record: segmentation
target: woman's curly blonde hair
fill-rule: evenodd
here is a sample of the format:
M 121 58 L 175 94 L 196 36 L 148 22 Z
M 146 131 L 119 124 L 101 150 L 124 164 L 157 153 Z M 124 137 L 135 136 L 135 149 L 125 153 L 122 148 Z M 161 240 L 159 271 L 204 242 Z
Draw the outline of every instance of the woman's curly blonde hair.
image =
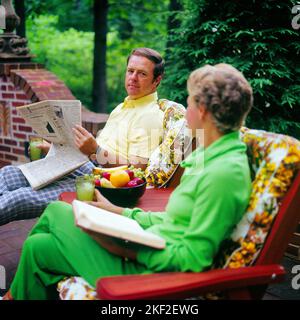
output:
M 198 105 L 203 104 L 213 117 L 214 122 L 219 131 L 223 133 L 228 133 L 234 131 L 239 130 L 251 108 L 253 103 L 253 97 L 252 88 L 241 72 L 232 66 L 227 64 L 222 63 L 214 66 L 206 65 L 192 72 L 189 77 L 187 84 L 189 94 L 195 101 Z

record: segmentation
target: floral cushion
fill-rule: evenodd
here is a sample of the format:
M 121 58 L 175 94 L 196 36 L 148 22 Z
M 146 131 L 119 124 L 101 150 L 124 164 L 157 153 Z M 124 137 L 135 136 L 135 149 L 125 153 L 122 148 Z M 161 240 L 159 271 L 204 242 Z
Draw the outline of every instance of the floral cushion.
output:
M 158 147 L 152 152 L 145 172 L 148 188 L 153 187 L 163 187 L 169 181 L 179 164 L 188 151 L 191 143 L 191 138 L 190 131 L 188 130 L 185 118 L 185 108 L 179 104 L 162 98 L 159 102 L 160 109 L 164 111 L 163 130 L 163 135 L 162 140 Z
M 279 209 L 280 202 L 289 188 L 296 173 L 300 168 L 300 142 L 292 137 L 268 132 L 260 130 L 253 130 L 246 128 L 242 128 L 240 132 L 241 138 L 247 145 L 248 149 L 248 157 L 253 179 L 252 188 L 249 205 L 242 220 L 237 225 L 230 239 L 223 242 L 212 268 L 236 268 L 246 266 L 253 264 L 261 249 L 275 217 Z M 95 299 L 96 293 L 92 287 L 81 278 L 74 277 L 60 283 L 60 297 L 63 299 Z M 159 169 L 155 177 L 150 179 L 151 184 L 156 185 L 165 181 L 159 174 Z M 215 294 L 205 295 L 205 298 L 212 299 L 216 299 L 221 297 Z M 156 168 L 158 162 L 153 161 L 153 168 Z
M 247 144 L 249 163 L 253 175 L 252 190 L 249 205 L 241 221 L 239 222 L 229 240 L 224 241 L 214 263 L 214 268 L 237 268 L 250 265 L 254 263 L 256 258 L 261 250 L 267 235 L 276 216 L 282 199 L 291 185 L 292 181 L 300 167 L 300 142 L 292 137 L 268 132 L 260 130 L 251 130 L 243 127 L 240 132 L 241 139 Z
M 70 277 L 59 282 L 57 288 L 61 300 L 97 300 L 97 294 L 94 288 L 87 283 L 83 278 L 79 277 Z

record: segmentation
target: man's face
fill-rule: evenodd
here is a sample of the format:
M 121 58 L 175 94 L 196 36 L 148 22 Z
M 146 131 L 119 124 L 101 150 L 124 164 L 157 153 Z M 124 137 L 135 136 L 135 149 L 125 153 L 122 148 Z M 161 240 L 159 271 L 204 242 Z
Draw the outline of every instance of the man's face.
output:
M 156 91 L 156 88 L 159 83 L 161 79 L 161 75 L 154 80 L 154 69 L 155 65 L 153 62 L 142 56 L 138 56 L 132 55 L 128 63 L 125 80 L 125 86 L 128 96 L 132 99 L 137 99 L 150 94 Z

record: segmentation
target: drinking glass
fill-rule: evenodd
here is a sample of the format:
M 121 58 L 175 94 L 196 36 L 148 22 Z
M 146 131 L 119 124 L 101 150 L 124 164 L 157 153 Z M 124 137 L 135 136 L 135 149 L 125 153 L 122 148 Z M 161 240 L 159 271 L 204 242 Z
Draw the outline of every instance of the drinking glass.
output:
M 77 200 L 84 201 L 93 201 L 94 196 L 95 186 L 94 177 L 92 176 L 79 176 L 81 177 L 77 177 L 75 182 L 76 192 L 76 196 Z
M 42 158 L 42 150 L 36 146 L 43 144 L 43 139 L 40 137 L 30 137 L 29 143 L 30 149 L 30 160 L 33 161 L 38 160 Z

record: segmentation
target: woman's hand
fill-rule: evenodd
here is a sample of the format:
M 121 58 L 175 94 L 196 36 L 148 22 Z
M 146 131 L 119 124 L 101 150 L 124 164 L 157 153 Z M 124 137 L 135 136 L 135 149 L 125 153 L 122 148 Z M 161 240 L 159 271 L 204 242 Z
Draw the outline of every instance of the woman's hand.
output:
M 116 206 L 113 204 L 108 200 L 96 189 L 95 188 L 94 201 L 85 202 L 96 207 L 110 211 L 115 213 L 120 214 L 123 212 L 124 208 Z
M 73 129 L 74 136 L 74 140 L 75 144 L 82 153 L 88 156 L 92 155 L 90 154 L 96 153 L 98 145 L 96 140 L 93 135 L 86 130 L 86 129 L 79 125 L 75 125 L 77 126 Z
M 117 244 L 113 241 L 111 237 L 91 231 L 84 228 L 80 228 L 85 232 L 91 236 L 95 241 L 108 251 L 116 255 L 133 260 L 137 259 L 136 258 L 136 252 L 133 250 Z M 94 199 L 97 201 L 85 202 L 91 205 L 104 209 L 117 214 L 121 214 L 124 208 L 115 206 L 108 200 L 96 189 L 95 192 Z

